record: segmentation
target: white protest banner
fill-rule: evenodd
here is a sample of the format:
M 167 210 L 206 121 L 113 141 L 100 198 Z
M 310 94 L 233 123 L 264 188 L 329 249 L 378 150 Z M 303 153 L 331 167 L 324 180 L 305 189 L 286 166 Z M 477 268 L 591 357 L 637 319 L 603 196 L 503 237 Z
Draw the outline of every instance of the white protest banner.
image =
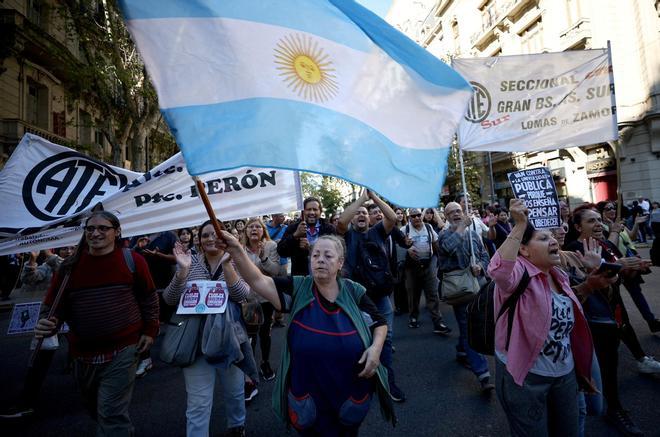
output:
M 461 149 L 468 151 L 524 152 L 571 147 L 608 141 L 618 138 L 612 69 L 607 49 L 465 59 L 457 58 L 452 60 L 452 66 L 471 83 L 475 91 L 465 116 L 459 125 L 458 134 Z
M 205 314 L 224 313 L 226 309 L 228 300 L 228 291 L 225 281 L 209 281 L 200 280 L 187 282 L 185 291 L 182 293 L 177 311 L 177 314 Z
M 78 244 L 82 230 L 82 219 L 96 203 L 101 202 L 105 210 L 114 213 L 120 219 L 123 237 L 127 237 L 198 225 L 208 218 L 180 152 L 143 175 L 109 166 L 70 149 L 53 144 L 39 137 L 27 133 L 0 174 L 0 205 L 5 206 L 0 221 L 0 231 L 5 238 L 0 241 L 0 255 Z M 207 174 L 202 177 L 209 197 L 219 219 L 226 220 L 302 209 L 298 172 L 272 169 L 243 168 Z
M 22 231 L 28 233 L 76 215 L 125 186 L 141 174 L 112 166 L 90 158 L 74 150 L 55 144 L 35 135 L 26 133 L 0 173 L 0 204 L 3 208 L 3 213 L 0 219 L 0 236 L 13 236 Z
M 528 209 L 528 218 L 530 223 L 537 229 L 557 228 L 561 225 L 559 205 L 556 189 L 551 173 L 546 167 L 538 167 L 540 168 L 525 169 L 507 174 L 515 197 L 524 201 Z

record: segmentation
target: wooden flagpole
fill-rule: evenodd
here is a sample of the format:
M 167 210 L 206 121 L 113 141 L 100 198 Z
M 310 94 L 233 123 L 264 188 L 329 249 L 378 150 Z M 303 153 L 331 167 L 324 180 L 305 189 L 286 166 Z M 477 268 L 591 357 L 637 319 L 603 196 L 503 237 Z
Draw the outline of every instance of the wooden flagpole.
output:
M 222 235 L 221 232 L 224 228 L 217 219 L 205 189 L 204 183 L 198 177 L 194 176 L 193 179 L 196 185 L 198 193 L 203 203 L 207 213 L 216 233 L 218 239 L 222 239 Z
M 48 319 L 53 318 L 58 308 L 66 287 L 68 283 L 71 271 L 68 271 L 65 275 L 61 284 L 59 288 L 55 298 L 47 316 Z M 37 342 L 35 348 L 32 352 L 29 359 L 28 364 L 28 368 L 32 368 L 37 357 L 40 351 L 44 341 L 46 337 L 41 337 Z

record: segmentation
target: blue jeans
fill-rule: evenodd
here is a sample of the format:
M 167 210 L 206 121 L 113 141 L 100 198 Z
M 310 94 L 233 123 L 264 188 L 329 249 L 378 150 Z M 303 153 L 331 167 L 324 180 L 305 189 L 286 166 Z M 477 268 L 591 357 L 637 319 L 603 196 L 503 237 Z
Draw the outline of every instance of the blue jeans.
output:
M 467 303 L 460 305 L 454 305 L 453 308 L 455 316 L 459 329 L 459 337 L 457 346 L 457 350 L 465 352 L 472 371 L 479 379 L 490 376 L 488 367 L 488 363 L 485 357 L 471 349 L 467 340 Z
M 244 396 L 244 373 L 237 367 L 233 365 L 226 369 L 211 366 L 204 357 L 200 355 L 192 365 L 183 368 L 184 379 L 187 396 L 187 408 L 186 412 L 187 426 L 186 435 L 190 437 L 209 436 L 209 426 L 212 407 L 216 375 L 220 376 L 223 396 L 227 418 L 227 427 L 235 427 L 244 425 L 246 416 Z
M 381 315 L 386 319 L 388 330 L 381 354 L 380 361 L 387 370 L 390 385 L 394 383 L 395 379 L 392 367 L 392 347 L 393 325 L 393 307 L 389 296 L 384 296 L 386 297 L 372 299 Z
M 599 416 L 603 415 L 603 406 L 602 383 L 600 367 L 594 350 L 591 370 L 592 378 L 595 386 L 600 393 L 592 394 L 586 394 L 583 392 L 578 392 L 578 418 L 579 436 L 581 437 L 585 435 L 585 421 L 587 415 L 594 416 Z

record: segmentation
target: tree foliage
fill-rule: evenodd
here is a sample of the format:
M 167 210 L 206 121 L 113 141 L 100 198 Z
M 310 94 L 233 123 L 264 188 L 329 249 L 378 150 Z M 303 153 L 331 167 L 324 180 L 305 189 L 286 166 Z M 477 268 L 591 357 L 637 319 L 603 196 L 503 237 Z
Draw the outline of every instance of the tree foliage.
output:
M 301 172 L 300 175 L 303 194 L 304 197 L 314 196 L 320 199 L 328 216 L 333 213 L 347 206 L 359 192 L 360 187 L 338 178 L 305 172 Z
M 457 143 L 453 142 L 450 150 L 447 167 L 448 169 L 445 185 L 449 188 L 449 196 L 441 196 L 441 203 L 445 204 L 449 201 L 452 201 L 458 195 L 463 192 L 463 188 L 461 176 L 459 155 L 460 151 Z M 467 190 L 472 199 L 479 199 L 481 196 L 481 179 L 482 175 L 477 164 L 477 157 L 476 153 L 470 152 L 463 152 L 463 158 Z
M 112 154 L 112 162 L 116 165 L 121 165 L 123 146 L 128 145 L 128 156 L 134 170 L 145 170 L 145 142 L 159 126 L 160 116 L 156 93 L 150 81 L 143 63 L 122 19 L 116 0 L 100 0 L 93 2 L 82 0 L 64 0 L 62 12 L 70 25 L 68 30 L 72 39 L 79 42 L 80 53 L 84 65 L 70 72 L 69 92 L 76 98 L 91 101 L 100 112 L 100 125 L 95 126 L 101 130 L 111 146 Z M 156 141 L 151 141 L 156 156 L 162 150 L 170 151 L 175 143 L 165 131 L 156 135 Z

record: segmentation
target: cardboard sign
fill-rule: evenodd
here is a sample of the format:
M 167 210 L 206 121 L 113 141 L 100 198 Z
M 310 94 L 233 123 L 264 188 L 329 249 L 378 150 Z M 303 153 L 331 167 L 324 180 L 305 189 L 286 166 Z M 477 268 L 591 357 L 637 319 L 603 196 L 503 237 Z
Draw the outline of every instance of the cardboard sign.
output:
M 39 318 L 41 303 L 40 301 L 35 302 L 15 304 L 12 313 L 7 335 L 28 334 L 32 334 Z M 69 327 L 67 323 L 63 323 L 59 331 L 60 334 L 64 334 L 69 332 Z
M 515 197 L 524 201 L 529 211 L 528 218 L 530 223 L 537 229 L 557 228 L 561 224 L 557 192 L 552 176 L 548 169 L 544 167 L 525 169 L 507 174 Z
M 177 311 L 177 314 L 211 314 L 224 313 L 226 309 L 229 295 L 225 281 L 188 281 L 184 292 L 182 293 Z
M 39 318 L 39 315 L 41 304 L 40 302 L 31 302 L 29 303 L 20 303 L 14 305 L 7 333 L 7 335 L 28 334 L 32 334 Z

